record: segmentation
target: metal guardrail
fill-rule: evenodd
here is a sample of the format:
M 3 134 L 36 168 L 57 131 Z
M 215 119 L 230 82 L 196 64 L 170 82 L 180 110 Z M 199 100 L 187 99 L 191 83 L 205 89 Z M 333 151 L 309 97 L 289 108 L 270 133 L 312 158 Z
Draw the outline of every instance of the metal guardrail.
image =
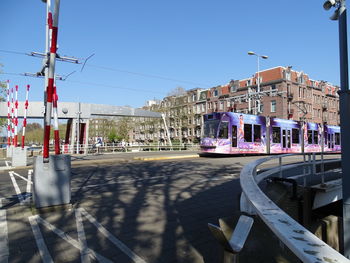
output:
M 316 163 L 320 163 L 322 168 L 322 161 L 316 161 L 314 154 L 311 162 L 312 154 L 307 153 L 305 154 L 289 154 L 276 156 L 272 156 L 254 161 L 246 165 L 242 170 L 240 176 L 240 182 L 243 192 L 241 198 L 241 210 L 252 215 L 257 214 L 280 240 L 303 262 L 308 263 L 350 262 L 350 260 L 346 258 L 340 253 L 329 246 L 310 232 L 287 214 L 265 195 L 258 185 L 259 182 L 277 172 L 282 178 L 284 170 L 296 167 L 310 167 L 315 171 Z M 265 171 L 257 175 L 257 167 L 262 164 L 275 159 L 279 159 L 279 166 L 272 169 L 274 172 L 270 170 Z M 283 159 L 291 156 L 301 156 L 302 159 L 300 163 L 283 166 Z M 306 156 L 310 156 L 306 162 Z

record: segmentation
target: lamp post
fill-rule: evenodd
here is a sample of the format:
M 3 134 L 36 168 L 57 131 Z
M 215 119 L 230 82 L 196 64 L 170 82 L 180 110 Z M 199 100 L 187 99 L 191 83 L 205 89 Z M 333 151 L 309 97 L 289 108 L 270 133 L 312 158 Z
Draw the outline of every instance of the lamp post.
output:
M 341 155 L 342 175 L 342 185 L 343 207 L 343 233 L 344 255 L 345 257 L 350 258 L 350 176 L 350 137 L 348 136 L 350 133 L 350 122 L 349 118 L 350 112 L 350 95 L 348 73 L 348 62 L 347 39 L 347 24 L 345 0 L 327 0 L 323 6 L 326 11 L 334 7 L 336 8 L 335 13 L 329 18 L 332 20 L 338 20 L 339 28 L 339 44 L 340 66 L 340 83 L 341 88 L 339 92 L 341 133 L 341 143 L 342 151 Z
M 250 51 L 249 50 L 248 55 L 253 55 L 257 57 L 257 92 L 258 97 L 257 102 L 258 106 L 256 112 L 258 115 L 261 111 L 261 107 L 260 94 L 260 58 L 264 59 L 268 59 L 268 56 L 264 55 L 260 55 L 255 53 L 256 52 Z M 249 99 L 250 101 L 250 98 Z

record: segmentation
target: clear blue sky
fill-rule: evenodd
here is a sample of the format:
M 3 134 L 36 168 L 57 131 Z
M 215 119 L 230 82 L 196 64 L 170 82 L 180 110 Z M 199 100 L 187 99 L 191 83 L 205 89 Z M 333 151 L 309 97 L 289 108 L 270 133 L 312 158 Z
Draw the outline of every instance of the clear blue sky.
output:
M 199 87 L 206 88 L 226 83 L 231 79 L 241 79 L 251 76 L 257 69 L 256 58 L 246 54 L 251 50 L 270 57 L 261 62 L 261 69 L 292 65 L 293 69 L 307 73 L 313 79 L 326 80 L 339 86 L 338 24 L 328 19 L 332 12 L 322 10 L 323 1 L 309 0 L 265 0 L 238 1 L 228 0 L 215 1 L 203 0 L 186 0 L 166 1 L 162 0 L 136 1 L 111 1 L 61 0 L 58 41 L 59 45 L 58 54 L 85 58 L 94 53 L 81 73 L 81 65 L 57 62 L 56 73 L 62 75 L 77 71 L 65 81 L 57 81 L 59 101 L 76 101 L 138 107 L 144 106 L 144 101 L 155 98 L 161 99 L 170 91 L 178 86 L 188 89 Z M 1 0 L 0 50 L 6 50 L 19 52 L 44 51 L 45 45 L 45 14 L 46 6 L 39 0 Z M 37 72 L 41 67 L 41 59 L 27 56 L 0 52 L 0 61 L 4 66 L 2 70 L 9 73 Z M 0 75 L 0 81 L 9 79 L 13 85 L 21 85 L 20 98 L 24 98 L 24 85 L 31 84 L 30 100 L 43 100 L 43 79 L 38 79 L 13 75 Z

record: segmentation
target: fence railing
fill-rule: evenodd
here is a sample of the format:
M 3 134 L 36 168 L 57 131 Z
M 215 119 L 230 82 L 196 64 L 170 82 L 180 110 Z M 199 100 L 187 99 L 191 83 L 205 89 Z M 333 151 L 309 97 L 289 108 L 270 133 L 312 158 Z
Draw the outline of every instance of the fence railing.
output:
M 74 154 L 78 153 L 81 154 L 102 154 L 122 152 L 129 152 L 152 151 L 176 151 L 195 150 L 199 150 L 199 144 L 173 144 L 172 146 L 166 145 L 153 144 L 145 145 L 127 145 L 123 146 L 119 144 L 115 144 L 111 143 L 112 144 L 106 144 L 99 146 L 93 144 L 85 145 L 79 145 L 78 148 L 76 144 L 74 145 L 61 145 L 61 153 Z
M 323 154 L 319 155 L 322 160 L 317 160 L 316 155 L 311 153 L 303 154 L 289 154 L 276 156 L 272 156 L 254 161 L 245 166 L 242 170 L 240 176 L 240 181 L 243 192 L 241 198 L 241 210 L 249 214 L 253 215 L 257 214 L 280 240 L 303 262 L 309 263 L 320 262 L 350 262 L 349 260 L 310 232 L 287 214 L 267 197 L 258 185 L 262 180 L 277 174 L 281 177 L 286 177 L 285 171 L 299 167 L 302 167 L 302 174 L 296 175 L 292 175 L 302 178 L 309 176 L 316 176 L 316 165 L 321 165 L 321 170 L 320 175 L 324 177 L 324 168 L 322 172 L 325 163 L 331 161 L 325 160 Z M 278 165 L 263 171 L 257 174 L 258 167 L 269 162 L 278 160 Z

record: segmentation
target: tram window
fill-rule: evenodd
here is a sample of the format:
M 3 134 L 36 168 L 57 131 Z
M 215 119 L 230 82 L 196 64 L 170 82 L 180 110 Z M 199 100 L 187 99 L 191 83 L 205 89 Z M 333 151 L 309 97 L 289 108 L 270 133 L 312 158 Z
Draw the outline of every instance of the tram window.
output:
M 252 125 L 250 124 L 244 124 L 244 140 L 247 142 L 252 142 Z
M 280 143 L 281 141 L 281 128 L 279 127 L 272 127 L 272 142 L 275 143 Z
M 318 131 L 315 130 L 313 134 L 313 140 L 314 144 L 318 144 Z
M 299 129 L 292 129 L 292 142 L 293 144 L 297 144 L 301 143 L 299 141 Z
M 308 140 L 308 144 L 312 144 L 313 143 L 312 138 L 313 140 L 312 135 L 312 130 L 308 130 L 307 133 Z
M 334 133 L 335 139 L 335 145 L 340 145 L 340 133 Z
M 261 126 L 259 125 L 254 125 L 254 142 L 261 142 Z
M 219 139 L 228 139 L 228 122 L 221 122 L 218 136 Z
M 212 138 L 216 138 L 216 134 L 218 129 L 219 124 L 219 120 L 213 120 L 209 121 L 206 121 L 204 124 L 204 137 Z

